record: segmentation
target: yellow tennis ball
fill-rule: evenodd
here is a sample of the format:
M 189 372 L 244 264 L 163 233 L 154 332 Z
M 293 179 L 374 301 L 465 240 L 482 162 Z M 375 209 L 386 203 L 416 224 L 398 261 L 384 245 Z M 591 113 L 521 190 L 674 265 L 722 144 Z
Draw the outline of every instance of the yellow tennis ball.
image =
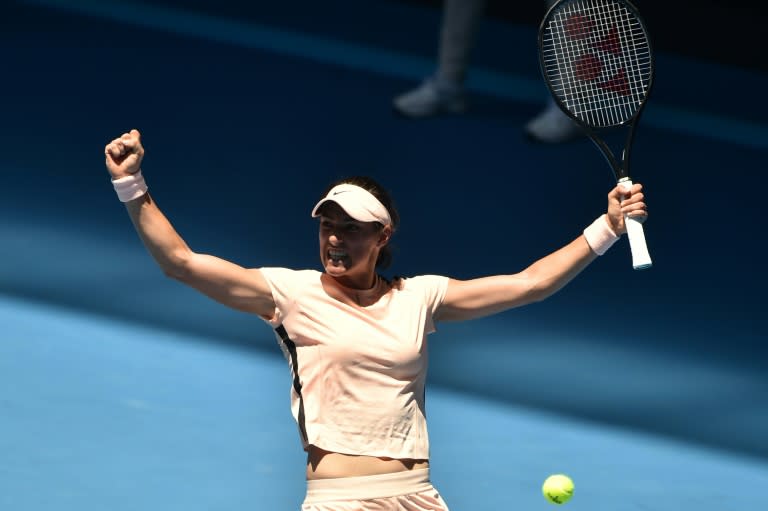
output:
M 574 490 L 574 483 L 569 477 L 563 474 L 556 474 L 548 477 L 544 482 L 542 488 L 543 494 L 548 501 L 557 504 L 564 504 L 572 498 Z

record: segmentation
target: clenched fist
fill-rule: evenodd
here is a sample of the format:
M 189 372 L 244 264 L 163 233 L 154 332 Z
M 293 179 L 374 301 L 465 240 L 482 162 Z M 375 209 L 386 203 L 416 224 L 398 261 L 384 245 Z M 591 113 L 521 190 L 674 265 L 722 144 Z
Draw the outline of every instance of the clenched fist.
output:
M 117 179 L 131 175 L 139 171 L 144 154 L 144 149 L 141 143 L 141 135 L 138 130 L 134 129 L 129 133 L 125 133 L 105 146 L 106 166 L 113 179 Z

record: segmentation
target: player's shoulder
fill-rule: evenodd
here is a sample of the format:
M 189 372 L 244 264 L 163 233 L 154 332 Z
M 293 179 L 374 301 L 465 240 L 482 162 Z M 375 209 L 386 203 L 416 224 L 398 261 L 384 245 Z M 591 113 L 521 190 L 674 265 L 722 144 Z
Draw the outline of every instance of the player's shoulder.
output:
M 319 282 L 320 271 L 312 269 L 295 269 L 283 267 L 262 267 L 258 269 L 264 277 L 273 282 L 282 282 L 294 284 L 306 284 L 312 282 Z
M 394 281 L 400 283 L 399 288 L 403 290 L 421 290 L 438 287 L 439 288 L 446 286 L 450 279 L 445 276 L 433 274 L 419 274 L 421 275 L 405 276 L 401 276 L 395 277 Z
M 445 276 L 433 274 L 423 274 L 407 277 L 401 277 L 402 283 L 400 288 L 404 296 L 409 296 L 410 299 L 422 304 L 428 308 L 434 313 L 442 302 L 446 296 L 450 279 Z

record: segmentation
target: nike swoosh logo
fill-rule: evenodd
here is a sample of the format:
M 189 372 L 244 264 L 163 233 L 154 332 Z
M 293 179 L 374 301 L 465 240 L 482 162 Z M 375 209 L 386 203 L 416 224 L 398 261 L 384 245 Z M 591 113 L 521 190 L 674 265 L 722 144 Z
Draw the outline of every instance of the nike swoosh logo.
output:
M 339 194 L 348 192 L 351 190 L 340 190 L 342 191 L 337 191 L 333 193 L 334 196 Z

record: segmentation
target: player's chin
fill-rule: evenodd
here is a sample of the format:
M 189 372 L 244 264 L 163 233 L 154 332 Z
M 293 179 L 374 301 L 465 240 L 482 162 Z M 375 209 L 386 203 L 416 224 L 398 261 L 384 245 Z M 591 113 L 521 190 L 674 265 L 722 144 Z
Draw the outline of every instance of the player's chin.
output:
M 324 260 L 324 266 L 326 273 L 335 276 L 341 275 L 347 272 L 349 268 L 344 258 L 340 259 L 334 259 L 330 257 L 326 257 Z

